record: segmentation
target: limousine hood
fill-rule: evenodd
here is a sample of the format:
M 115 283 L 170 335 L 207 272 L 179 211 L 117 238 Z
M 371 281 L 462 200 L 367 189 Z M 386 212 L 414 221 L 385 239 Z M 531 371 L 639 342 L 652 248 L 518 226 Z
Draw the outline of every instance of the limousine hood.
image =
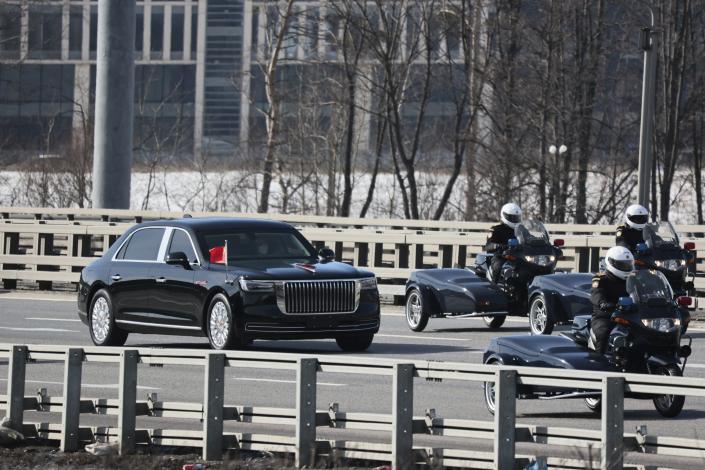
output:
M 289 260 L 266 260 L 266 264 L 260 260 L 242 261 L 234 265 L 229 266 L 228 270 L 233 274 L 250 279 L 281 280 L 308 280 L 351 279 L 371 276 L 369 272 L 360 270 L 348 264 L 339 262 L 320 262 L 308 263 Z

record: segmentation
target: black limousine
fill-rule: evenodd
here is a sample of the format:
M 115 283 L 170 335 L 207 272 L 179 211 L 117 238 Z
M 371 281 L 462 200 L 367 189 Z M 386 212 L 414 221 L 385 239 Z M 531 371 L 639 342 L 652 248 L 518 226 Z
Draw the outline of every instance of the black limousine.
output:
M 78 297 L 79 317 L 88 327 L 91 338 L 95 345 L 122 346 L 130 333 L 192 335 L 207 336 L 213 349 L 233 349 L 245 347 L 255 339 L 335 339 L 340 348 L 346 351 L 361 351 L 369 347 L 380 324 L 379 294 L 374 274 L 334 260 L 334 252 L 326 248 L 317 251 L 294 227 L 282 222 L 246 219 L 216 218 L 185 218 L 137 224 L 122 235 L 103 256 L 84 268 L 81 274 Z

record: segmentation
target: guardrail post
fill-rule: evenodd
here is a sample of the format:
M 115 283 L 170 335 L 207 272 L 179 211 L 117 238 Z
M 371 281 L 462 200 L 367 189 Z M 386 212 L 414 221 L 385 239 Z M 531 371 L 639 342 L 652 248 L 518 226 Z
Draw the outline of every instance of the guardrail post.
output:
M 62 424 L 61 444 L 60 448 L 62 452 L 72 452 L 78 450 L 79 434 L 80 410 L 81 379 L 82 375 L 83 349 L 79 348 L 68 348 L 66 352 L 65 361 L 63 392 L 63 401 Z
M 224 378 L 225 354 L 221 353 L 208 353 L 205 369 L 203 415 L 203 447 L 202 458 L 205 460 L 218 460 L 222 458 L 223 448 L 223 417 L 224 395 Z
M 316 443 L 316 397 L 318 360 L 314 358 L 299 358 L 297 362 L 296 418 L 296 448 L 295 465 L 299 468 L 313 465 L 315 461 Z
M 27 353 L 27 346 L 13 346 L 10 354 L 8 372 L 8 376 L 6 414 L 10 427 L 22 433 L 23 422 L 25 384 Z
M 601 437 L 602 443 L 601 468 L 604 470 L 618 470 L 623 468 L 623 459 L 624 411 L 624 378 L 620 377 L 604 377 L 602 385 L 602 410 Z
M 404 469 L 411 468 L 413 464 L 413 385 L 414 364 L 395 364 L 393 372 L 393 398 L 392 421 L 392 469 Z
M 498 470 L 513 470 L 515 466 L 515 439 L 516 417 L 516 391 L 517 371 L 501 369 L 495 373 L 495 411 L 494 415 L 495 421 L 494 450 L 494 468 Z
M 135 451 L 136 402 L 137 398 L 137 380 L 138 350 L 125 350 L 121 352 L 120 361 L 119 396 L 118 433 L 119 450 L 120 454 L 129 454 Z

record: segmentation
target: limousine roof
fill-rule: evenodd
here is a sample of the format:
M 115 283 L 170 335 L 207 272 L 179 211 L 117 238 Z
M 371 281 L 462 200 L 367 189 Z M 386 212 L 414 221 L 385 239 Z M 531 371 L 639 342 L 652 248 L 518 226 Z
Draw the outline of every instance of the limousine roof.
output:
M 241 218 L 213 217 L 207 217 L 197 218 L 185 217 L 181 219 L 170 219 L 146 222 L 139 225 L 140 227 L 157 226 L 179 227 L 193 230 L 194 231 L 214 231 L 234 229 L 240 230 L 285 229 L 292 229 L 291 225 L 283 222 L 272 220 Z

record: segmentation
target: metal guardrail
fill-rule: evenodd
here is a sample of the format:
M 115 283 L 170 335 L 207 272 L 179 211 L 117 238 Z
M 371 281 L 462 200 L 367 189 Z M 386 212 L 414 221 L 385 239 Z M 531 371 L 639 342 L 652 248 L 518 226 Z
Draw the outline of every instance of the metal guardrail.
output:
M 317 246 L 327 245 L 334 249 L 337 259 L 374 271 L 380 281 L 380 291 L 384 294 L 399 296 L 404 295 L 404 284 L 412 270 L 437 267 L 464 267 L 472 264 L 477 253 L 481 251 L 486 241 L 486 233 L 468 232 L 321 228 L 305 225 L 300 228 L 303 234 Z M 51 282 L 78 282 L 80 270 L 97 256 L 102 255 L 117 238 L 133 224 L 127 223 L 93 221 L 87 222 L 6 219 L 0 226 L 0 278 L 5 288 L 15 288 L 18 280 L 35 281 L 43 288 L 51 288 Z M 557 263 L 560 270 L 583 272 L 597 271 L 600 259 L 615 240 L 611 235 L 557 234 L 565 241 L 564 258 Z M 705 291 L 705 277 L 697 277 L 695 287 L 700 291 Z M 695 239 L 697 250 L 705 254 L 705 239 Z M 700 272 L 705 271 L 702 261 L 697 267 Z M 565 232 L 578 226 L 564 226 Z M 597 233 L 603 230 L 590 226 Z
M 6 206 L 0 208 L 0 220 L 23 219 L 53 221 L 94 221 L 135 223 L 152 220 L 180 218 L 187 214 L 196 217 L 217 216 L 251 218 L 278 220 L 301 226 L 310 226 L 334 228 L 379 228 L 409 230 L 433 230 L 486 233 L 493 222 L 478 222 L 438 220 L 381 219 L 269 213 L 265 214 L 253 213 L 186 211 L 127 210 L 115 209 L 46 208 L 18 207 Z M 547 224 L 548 230 L 554 234 L 584 234 L 613 236 L 616 227 L 609 225 L 579 224 Z M 676 227 L 678 232 L 688 237 L 705 238 L 705 226 L 684 224 Z
M 391 462 L 393 468 L 406 469 L 418 464 L 447 465 L 476 468 L 514 469 L 518 457 L 526 456 L 552 459 L 552 468 L 580 468 L 574 447 L 588 450 L 588 458 L 592 459 L 591 448 L 599 448 L 602 468 L 620 469 L 623 463 L 640 457 L 629 451 L 640 445 L 652 452 L 664 451 L 664 458 L 650 461 L 655 465 L 667 465 L 674 455 L 690 454 L 695 464 L 703 464 L 704 441 L 623 434 L 624 392 L 667 394 L 705 397 L 705 379 L 551 369 L 499 367 L 457 362 L 409 361 L 341 356 L 320 356 L 248 351 L 217 352 L 150 348 L 114 348 L 0 344 L 0 358 L 8 360 L 7 396 L 3 397 L 11 426 L 35 436 L 58 440 L 63 451 L 74 451 L 86 440 L 110 440 L 118 443 L 120 453 L 131 453 L 141 444 L 201 447 L 204 460 L 221 459 L 224 449 L 236 448 L 294 453 L 297 466 L 311 465 L 319 454 Z M 603 399 L 601 431 L 594 431 L 516 425 L 516 387 L 521 384 L 601 390 Z M 443 380 L 496 383 L 496 410 L 494 423 L 438 418 L 430 409 L 423 418 L 413 416 L 414 379 Z M 392 408 L 390 414 L 342 413 L 335 404 L 323 412 L 316 409 L 317 383 L 319 373 L 338 373 L 392 377 Z M 289 370 L 297 373 L 295 409 L 245 407 L 225 404 L 225 367 Z M 204 367 L 204 395 L 201 403 L 178 403 L 161 401 L 151 394 L 145 402 L 136 400 L 138 364 Z M 83 363 L 119 364 L 119 399 L 87 399 L 80 397 Z M 26 367 L 30 364 L 43 361 L 60 362 L 65 365 L 62 397 L 51 397 L 42 391 L 36 396 L 25 396 Z M 137 429 L 136 416 L 150 416 L 160 418 L 193 418 L 202 420 L 201 430 L 165 429 Z M 294 433 L 273 435 L 224 432 L 224 421 L 272 423 L 293 429 Z M 114 414 L 118 416 L 116 428 L 81 428 L 80 413 Z M 25 410 L 61 411 L 61 424 L 31 425 L 23 421 Z M 492 452 L 473 451 L 468 438 L 492 440 Z M 329 430 L 366 430 L 358 437 L 342 434 L 326 439 Z

